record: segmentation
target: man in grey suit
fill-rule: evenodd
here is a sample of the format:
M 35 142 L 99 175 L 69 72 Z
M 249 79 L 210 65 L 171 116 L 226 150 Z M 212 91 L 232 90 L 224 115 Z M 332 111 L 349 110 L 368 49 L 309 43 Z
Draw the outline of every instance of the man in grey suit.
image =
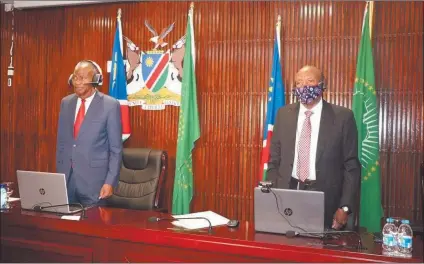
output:
M 117 100 L 98 91 L 96 87 L 102 84 L 103 77 L 100 67 L 93 61 L 85 60 L 78 63 L 68 82 L 74 89 L 74 93 L 63 98 L 61 102 L 57 136 L 57 149 L 56 154 L 57 172 L 66 174 L 68 197 L 70 203 L 80 203 L 84 205 L 90 205 L 101 204 L 101 200 L 110 197 L 113 193 L 113 187 L 117 185 L 122 159 L 122 131 L 120 105 Z
M 331 104 L 322 99 L 322 93 L 324 89 L 323 76 L 320 70 L 313 66 L 305 66 L 296 74 L 295 81 L 296 87 L 294 91 L 300 102 L 283 107 L 278 111 L 271 141 L 270 152 L 270 160 L 268 164 L 268 180 L 272 182 L 274 187 L 279 188 L 323 191 L 325 198 L 324 224 L 328 228 L 340 229 L 346 225 L 349 214 L 357 208 L 355 203 L 360 184 L 360 165 L 357 152 L 358 142 L 356 125 L 353 112 L 349 109 Z

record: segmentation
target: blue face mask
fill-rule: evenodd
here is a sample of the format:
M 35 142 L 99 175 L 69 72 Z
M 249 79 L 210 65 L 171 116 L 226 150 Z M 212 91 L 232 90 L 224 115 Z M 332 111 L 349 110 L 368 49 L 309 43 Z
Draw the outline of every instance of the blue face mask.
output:
M 295 94 L 298 99 L 303 104 L 310 104 L 317 98 L 322 95 L 324 89 L 323 88 L 323 83 L 319 83 L 318 85 L 314 86 L 305 86 L 293 89 L 294 94 Z

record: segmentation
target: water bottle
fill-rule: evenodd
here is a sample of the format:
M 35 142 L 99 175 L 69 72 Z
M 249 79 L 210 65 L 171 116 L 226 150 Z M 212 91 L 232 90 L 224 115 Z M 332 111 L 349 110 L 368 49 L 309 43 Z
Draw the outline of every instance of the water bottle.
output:
M 398 249 L 399 253 L 406 255 L 410 255 L 412 251 L 412 243 L 413 233 L 412 229 L 409 224 L 409 220 L 402 220 L 398 230 Z
M 4 184 L 0 184 L 0 209 L 2 210 L 7 209 L 7 196 L 6 185 Z
M 386 218 L 386 223 L 383 228 L 382 232 L 383 236 L 383 246 L 382 244 L 383 249 L 383 253 L 396 254 L 397 250 L 397 228 L 394 223 L 394 220 L 391 218 Z

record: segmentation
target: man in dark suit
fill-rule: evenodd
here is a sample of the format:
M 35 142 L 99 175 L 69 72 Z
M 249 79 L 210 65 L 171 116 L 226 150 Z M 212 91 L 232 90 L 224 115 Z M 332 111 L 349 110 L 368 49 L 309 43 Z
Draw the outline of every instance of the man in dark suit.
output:
M 324 89 L 323 76 L 320 70 L 313 66 L 305 66 L 295 75 L 295 83 L 296 87 L 294 91 L 300 102 L 282 107 L 278 112 L 273 132 L 270 149 L 270 161 L 268 165 L 268 180 L 273 182 L 273 187 L 277 188 L 324 191 L 325 195 L 325 204 L 324 221 L 325 227 L 331 227 L 337 229 L 344 227 L 348 219 L 348 215 L 355 209 L 355 201 L 359 190 L 360 178 L 360 165 L 357 152 L 358 142 L 356 125 L 352 110 L 331 104 L 322 99 L 322 93 Z
M 120 105 L 117 100 L 98 91 L 95 87 L 102 84 L 103 77 L 100 67 L 93 61 L 85 60 L 78 63 L 68 82 L 74 89 L 75 93 L 67 96 L 62 99 L 60 110 L 57 137 L 57 149 L 56 154 L 57 172 L 66 174 L 68 197 L 70 203 L 80 203 L 84 205 L 90 205 L 99 204 L 101 199 L 107 198 L 113 194 L 113 187 L 117 185 L 122 159 L 122 131 Z

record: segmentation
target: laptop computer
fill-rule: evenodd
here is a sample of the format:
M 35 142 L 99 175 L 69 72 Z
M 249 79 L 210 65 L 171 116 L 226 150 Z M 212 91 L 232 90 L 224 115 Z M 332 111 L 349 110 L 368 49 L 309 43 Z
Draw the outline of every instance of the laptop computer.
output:
M 39 206 L 43 207 L 47 206 L 64 205 L 62 206 L 47 208 L 42 208 L 42 212 L 51 212 L 63 214 L 71 214 L 81 212 L 83 208 L 79 206 L 68 205 L 68 197 L 66 185 L 66 179 L 65 174 L 33 171 L 27 171 L 17 170 L 17 179 L 21 202 L 21 209 L 34 210 Z
M 264 192 L 261 186 L 254 189 L 254 206 L 255 228 L 256 231 L 281 234 L 285 234 L 289 231 L 293 234 L 316 237 L 321 235 L 324 231 L 324 193 L 317 191 L 309 191 L 285 189 L 277 189 L 271 188 L 271 192 Z M 308 232 L 313 234 L 304 234 Z

